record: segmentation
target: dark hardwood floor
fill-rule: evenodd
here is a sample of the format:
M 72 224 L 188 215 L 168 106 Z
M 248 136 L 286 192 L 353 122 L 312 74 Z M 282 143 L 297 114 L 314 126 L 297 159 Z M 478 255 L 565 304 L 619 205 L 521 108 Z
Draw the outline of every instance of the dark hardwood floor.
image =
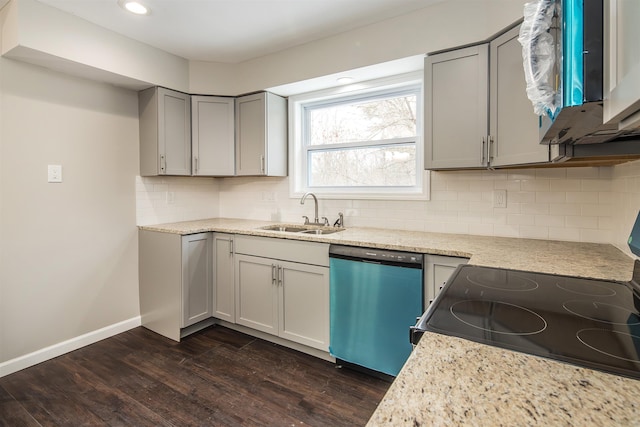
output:
M 10 375 L 0 378 L 0 426 L 291 426 L 295 425 L 332 426 L 356 426 L 365 424 L 390 384 L 381 380 L 347 369 L 336 369 L 334 364 L 219 326 L 214 326 L 192 335 L 177 343 L 140 327 Z

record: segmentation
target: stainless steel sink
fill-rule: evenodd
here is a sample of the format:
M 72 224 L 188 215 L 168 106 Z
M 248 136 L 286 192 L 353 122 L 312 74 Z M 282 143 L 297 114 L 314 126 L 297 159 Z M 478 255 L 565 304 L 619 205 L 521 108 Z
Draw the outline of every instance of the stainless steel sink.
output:
M 344 228 L 338 228 L 310 226 L 300 226 L 281 224 L 274 225 L 266 226 L 259 228 L 263 230 L 286 232 L 291 233 L 296 233 L 318 235 L 324 235 L 336 233 L 344 230 Z
M 341 231 L 343 231 L 343 229 L 326 229 L 322 228 L 324 229 L 311 229 L 299 232 L 302 234 L 312 234 L 321 235 L 332 234 Z
M 266 230 L 274 231 L 291 232 L 301 232 L 306 231 L 309 229 L 308 228 L 300 226 L 277 225 L 276 225 L 272 225 L 272 226 L 261 227 L 261 229 Z

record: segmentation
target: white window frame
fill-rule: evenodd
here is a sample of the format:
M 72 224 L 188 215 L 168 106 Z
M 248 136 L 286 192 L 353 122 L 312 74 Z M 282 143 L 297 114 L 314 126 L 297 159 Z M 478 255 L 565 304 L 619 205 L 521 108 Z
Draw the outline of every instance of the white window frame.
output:
M 298 198 L 309 191 L 326 198 L 339 199 L 371 199 L 394 200 L 429 200 L 429 172 L 424 170 L 424 150 L 422 124 L 423 106 L 422 72 L 415 72 L 397 76 L 291 96 L 289 98 L 289 144 L 290 198 Z M 307 150 L 303 145 L 304 121 L 304 106 L 322 103 L 329 103 L 335 99 L 357 98 L 368 94 L 391 93 L 419 85 L 416 109 L 417 123 L 415 143 L 416 149 L 416 185 L 411 187 L 407 186 L 383 187 L 308 187 L 307 178 Z M 336 145 L 342 148 L 347 148 L 354 144 L 345 143 Z M 414 138 L 401 138 L 412 142 Z M 389 141 L 385 141 L 382 145 L 388 145 Z M 333 143 L 325 148 L 333 148 Z M 374 140 L 370 145 L 377 145 Z

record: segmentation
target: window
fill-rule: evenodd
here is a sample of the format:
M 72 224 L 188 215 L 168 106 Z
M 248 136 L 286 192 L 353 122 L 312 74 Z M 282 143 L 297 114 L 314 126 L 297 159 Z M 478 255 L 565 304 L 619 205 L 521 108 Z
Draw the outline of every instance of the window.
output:
M 289 101 L 291 130 L 290 144 L 292 180 L 292 196 L 296 197 L 306 191 L 337 197 L 364 198 L 424 198 L 421 130 L 421 82 L 416 74 L 399 78 L 370 82 L 355 89 L 340 88 L 291 97 Z

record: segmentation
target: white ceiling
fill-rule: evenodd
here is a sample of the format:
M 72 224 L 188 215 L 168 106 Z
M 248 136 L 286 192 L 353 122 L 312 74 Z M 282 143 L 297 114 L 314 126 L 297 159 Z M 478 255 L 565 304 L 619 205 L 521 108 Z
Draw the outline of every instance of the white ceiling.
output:
M 258 57 L 414 11 L 444 0 L 140 0 L 152 10 L 149 16 L 137 16 L 124 11 L 115 0 L 38 0 L 118 33 L 187 59 L 228 63 L 237 63 Z

